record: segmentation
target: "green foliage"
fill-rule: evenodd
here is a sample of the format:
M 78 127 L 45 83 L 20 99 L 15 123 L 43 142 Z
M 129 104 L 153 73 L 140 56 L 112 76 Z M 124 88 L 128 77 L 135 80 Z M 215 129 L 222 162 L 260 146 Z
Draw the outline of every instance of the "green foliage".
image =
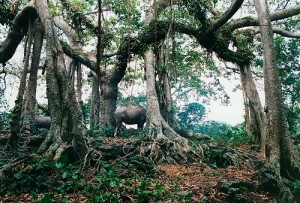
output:
M 296 127 L 299 122 L 300 116 L 300 101 L 299 97 L 300 93 L 300 67 L 299 63 L 300 47 L 299 49 L 300 44 L 299 40 L 293 39 L 285 39 L 282 37 L 276 37 L 274 42 L 275 46 L 278 67 L 279 69 L 280 80 L 282 85 L 283 91 L 282 90 L 284 101 L 285 101 L 287 117 L 289 125 L 289 129 L 292 134 L 298 133 Z
M 15 172 L 11 171 L 7 172 L 8 179 L 11 184 L 3 184 L 1 188 L 0 189 L 0 194 L 2 195 L 7 193 L 8 194 L 25 193 L 29 193 L 36 192 L 37 188 L 42 191 L 46 189 L 48 184 L 49 184 L 49 181 L 47 177 L 51 173 L 53 168 L 51 162 L 47 161 L 43 161 L 33 164 L 32 166 L 32 170 L 29 171 L 31 172 L 25 171 L 17 171 Z M 43 173 L 40 172 L 43 171 Z
M 12 118 L 12 114 L 11 111 L 7 111 L 9 112 L 0 112 L 0 130 L 5 130 L 9 129 L 10 125 L 10 122 Z
M 1 167 L 7 162 L 5 160 L 0 159 L 0 167 Z
M 147 100 L 146 95 L 141 95 L 141 94 L 136 96 L 132 96 L 124 97 L 120 92 L 118 95 L 117 106 L 141 106 L 145 107 L 146 105 Z
M 96 137 L 103 137 L 101 136 L 112 137 L 114 134 L 114 129 L 115 129 L 111 124 L 110 126 L 104 127 L 99 130 L 88 130 L 87 132 L 87 136 Z
M 300 48 L 300 44 L 299 40 L 295 39 L 287 39 L 277 35 L 274 39 L 274 43 L 276 52 L 276 58 L 277 66 L 279 71 L 279 75 L 282 87 L 282 95 L 284 100 L 285 108 L 286 115 L 289 126 L 289 130 L 292 135 L 300 132 L 300 102 L 299 98 L 300 92 L 300 66 L 299 62 Z M 260 57 L 256 62 L 256 66 L 263 66 L 262 60 Z M 258 51 L 261 53 L 261 50 Z
M 300 153 L 300 145 L 299 143 L 296 147 L 296 151 L 297 149 Z
M 118 176 L 116 170 L 109 164 L 101 161 L 99 166 L 103 168 L 96 176 L 94 181 L 90 183 L 87 183 L 84 192 L 87 196 L 91 198 L 92 202 L 118 202 L 118 201 L 125 190 L 125 180 L 119 177 Z
M 83 103 L 81 107 L 83 118 L 84 123 L 87 124 L 89 123 L 90 107 L 91 107 L 90 101 L 92 100 L 88 99 L 88 101 Z
M 199 44 L 193 39 L 189 37 L 182 35 L 177 34 L 175 37 L 176 41 L 174 53 L 170 52 L 169 57 L 170 63 L 166 66 L 169 73 L 169 77 L 172 88 L 176 91 L 176 96 L 178 100 L 189 102 L 192 98 L 197 101 L 201 101 L 201 103 L 207 102 L 211 99 L 221 99 L 223 103 L 228 103 L 228 96 L 225 92 L 223 87 L 220 82 L 219 77 L 221 76 L 221 72 L 214 62 L 210 56 L 204 53 L 197 51 L 199 48 Z
M 252 137 L 252 136 L 246 133 L 245 128 L 245 123 L 244 123 L 236 125 L 232 129 L 232 134 L 231 141 L 232 145 L 234 145 L 248 143 L 251 141 Z
M 155 175 L 155 171 L 149 170 L 150 166 L 134 158 L 130 158 L 129 160 L 122 160 L 115 164 L 102 161 L 98 162 L 101 169 L 97 174 L 93 180 L 86 183 L 84 191 L 85 195 L 90 199 L 90 202 L 121 202 L 130 200 L 136 202 L 157 202 L 171 200 L 183 202 L 184 201 L 191 202 L 192 194 L 191 190 L 185 193 L 180 190 L 178 185 L 180 184 L 178 180 L 171 180 L 170 183 L 171 187 L 167 187 L 163 182 L 153 179 L 152 175 Z M 148 171 L 145 175 L 141 171 L 137 171 L 138 168 L 143 168 L 148 167 Z
M 154 178 L 159 175 L 158 171 L 153 168 L 153 166 L 143 159 L 136 157 L 131 157 L 112 162 L 100 161 L 96 163 L 97 171 L 94 171 L 95 174 L 91 176 L 86 174 L 85 170 L 82 174 L 81 165 L 77 163 L 71 164 L 67 164 L 67 159 L 64 157 L 55 163 L 44 159 L 39 162 L 25 163 L 29 165 L 23 167 L 18 167 L 13 170 L 6 172 L 6 179 L 1 183 L 0 192 L 0 196 L 9 195 L 31 194 L 32 200 L 43 203 L 54 202 L 58 201 L 67 202 L 69 194 L 81 193 L 91 202 L 125 202 L 130 200 L 130 202 L 158 202 L 162 201 L 183 202 L 192 202 L 193 193 L 191 191 L 183 192 L 180 188 L 180 179 L 171 180 L 168 184 Z M 38 194 L 43 194 L 40 198 Z
M 232 135 L 232 126 L 228 124 L 220 122 L 214 121 L 207 121 L 197 126 L 196 131 L 200 133 L 208 135 L 214 138 L 215 139 L 221 138 L 225 139 L 229 139 Z
M 241 144 L 247 143 L 251 141 L 252 137 L 246 133 L 245 129 L 244 124 L 240 124 L 233 127 L 232 128 L 231 136 L 227 137 L 217 136 L 213 137 L 216 141 L 228 144 L 231 146 L 235 146 Z
M 5 194 L 13 194 L 30 193 L 35 200 L 37 200 L 37 193 L 45 193 L 43 197 L 39 202 L 50 202 L 52 195 L 48 194 L 49 191 L 56 194 L 60 194 L 69 193 L 83 189 L 84 181 L 79 175 L 79 165 L 74 164 L 68 165 L 62 164 L 63 161 L 55 164 L 51 161 L 47 160 L 41 160 L 40 162 L 32 163 L 32 165 L 24 170 L 7 172 L 7 179 L 3 183 L 0 189 L 0 195 L 2 196 Z
M 126 42 L 128 39 L 128 33 L 131 36 L 136 36 L 138 32 L 141 28 L 143 24 L 141 10 L 141 1 L 134 0 L 130 1 L 130 19 L 129 16 L 128 1 L 122 0 L 106 0 L 102 1 L 102 8 L 108 8 L 112 9 L 112 14 L 109 18 L 105 20 L 103 24 L 106 35 L 109 34 L 110 36 L 110 40 L 107 44 L 107 50 L 114 52 L 122 49 L 118 46 L 121 44 L 125 45 L 124 41 Z M 115 64 L 115 61 L 111 62 Z M 128 30 L 130 26 L 130 31 Z M 127 53 L 127 49 L 126 50 Z
M 279 77 L 281 82 L 282 90 L 282 96 L 284 101 L 286 117 L 289 125 L 289 131 L 291 135 L 299 134 L 300 130 L 300 102 L 299 98 L 300 92 L 300 66 L 299 64 L 300 44 L 299 40 L 295 39 L 288 39 L 277 35 L 274 39 L 274 43 L 276 54 L 276 59 L 277 65 L 279 72 Z M 263 67 L 263 59 L 259 57 L 255 62 L 255 66 Z M 258 55 L 262 55 L 262 51 L 261 47 L 257 47 Z M 289 27 L 291 25 L 285 24 Z
M 202 24 L 206 18 L 207 20 L 207 13 L 213 5 L 212 5 L 211 1 L 201 0 L 197 0 L 195 1 L 182 1 L 181 3 L 181 7 L 183 7 L 183 5 L 186 9 L 185 11 L 190 14 L 190 15 L 195 17 L 195 20 L 199 20 Z
M 300 200 L 300 195 L 299 197 L 300 191 L 300 180 L 295 180 L 297 181 L 293 182 L 292 187 L 292 189 L 291 189 L 294 195 L 296 203 L 297 202 L 299 202 Z
M 246 133 L 244 123 L 236 125 L 237 126 L 232 126 L 228 124 L 214 121 L 207 121 L 202 124 L 197 126 L 196 131 L 197 132 L 211 136 L 215 141 L 224 143 L 229 144 L 234 146 L 238 144 L 246 143 L 250 141 L 252 137 Z
M 234 162 L 232 158 L 227 152 L 227 151 L 222 148 L 213 148 L 215 149 L 211 149 L 206 152 L 205 153 L 205 159 L 204 161 L 211 167 L 216 169 L 222 167 L 220 168 L 224 168 L 228 166 L 233 165 Z
M 201 122 L 204 118 L 206 113 L 206 111 L 205 107 L 201 104 L 194 102 L 193 103 L 189 103 L 187 104 L 183 107 L 183 111 L 178 114 L 179 121 L 182 126 L 182 128 L 189 130 L 194 130 L 195 126 Z
M 52 196 L 46 193 L 47 194 L 44 194 L 41 200 L 37 201 L 39 203 L 52 203 Z
M 296 188 L 300 188 L 300 180 L 296 180 L 293 184 L 293 187 Z
M 118 21 L 122 22 L 121 23 L 121 26 L 125 26 L 123 28 L 126 26 L 129 20 L 128 17 L 128 1 L 124 0 L 106 0 L 102 3 L 106 6 L 110 8 L 112 8 L 113 12 L 117 15 Z M 130 22 L 131 28 L 133 31 L 138 29 L 141 28 L 142 24 L 141 19 L 141 15 L 140 4 L 141 2 L 136 0 L 132 0 L 131 2 L 130 0 L 130 12 L 131 10 L 130 17 Z M 122 29 L 126 32 L 128 31 L 125 29 Z
M 188 190 L 184 192 L 180 189 L 180 186 L 183 180 L 181 178 L 177 177 L 178 178 L 169 180 L 169 185 L 173 187 L 173 193 L 174 191 L 177 196 L 175 199 L 176 199 L 180 202 L 194 202 L 192 201 L 193 193 L 191 190 Z M 171 196 L 170 198 L 172 199 Z
M 122 130 L 121 131 L 119 136 L 123 137 L 121 138 L 137 137 L 142 138 L 147 136 L 148 134 L 148 129 L 144 128 L 143 130 L 137 129 L 130 128 Z
M 125 129 L 125 126 L 123 126 L 119 132 L 118 136 L 123 137 L 121 138 L 139 137 L 141 138 L 146 136 L 148 133 L 148 131 L 145 127 L 143 130 L 131 128 Z M 99 130 L 88 130 L 87 132 L 87 136 L 94 137 L 113 137 L 115 129 L 113 126 L 107 126 L 109 127 L 102 128 Z

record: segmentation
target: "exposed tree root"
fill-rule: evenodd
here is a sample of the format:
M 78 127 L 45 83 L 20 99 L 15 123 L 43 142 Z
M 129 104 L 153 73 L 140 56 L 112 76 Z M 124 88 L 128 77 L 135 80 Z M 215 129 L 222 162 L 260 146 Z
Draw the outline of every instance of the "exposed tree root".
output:
M 36 155 L 28 155 L 16 159 L 8 163 L 1 167 L 0 174 L 0 182 L 7 176 L 9 172 L 10 172 L 16 167 L 21 167 L 23 163 L 29 162 L 33 162 L 33 160 L 38 160 L 38 156 Z
M 98 171 L 99 167 L 98 162 L 99 164 L 99 162 L 102 158 L 101 152 L 93 149 L 90 149 L 86 155 L 84 160 L 84 164 L 83 165 L 82 170 L 85 171 L 93 169 L 93 171 Z
M 192 148 L 189 142 L 189 140 L 181 136 L 174 131 L 165 121 L 161 116 L 161 124 L 156 127 L 158 134 L 155 136 L 151 136 L 153 142 L 147 143 L 142 143 L 140 149 L 140 154 L 148 158 L 155 163 L 160 163 L 164 162 L 169 163 L 186 163 L 190 157 L 190 159 L 197 159 L 202 158 L 204 154 L 201 146 L 199 145 Z M 153 129 L 149 132 L 156 132 Z
M 173 141 L 164 136 L 159 136 L 156 138 L 150 138 L 152 139 L 145 142 L 142 142 L 138 147 L 136 151 L 137 155 L 144 157 L 149 160 L 153 163 L 155 164 L 164 163 L 170 163 L 174 164 L 183 163 L 187 163 L 188 161 L 200 159 L 203 155 L 202 147 L 198 146 L 194 149 L 190 146 L 188 142 L 182 142 L 182 143 L 175 141 Z
M 260 184 L 260 189 L 267 191 L 281 199 L 281 202 L 295 202 L 294 197 L 289 187 L 287 186 L 291 183 L 286 179 L 277 174 L 273 169 L 267 166 L 264 166 L 263 168 L 259 170 L 256 178 L 259 180 Z
M 173 141 L 165 136 L 158 136 L 155 138 L 146 138 L 142 140 L 138 138 L 134 139 L 125 139 L 115 138 L 115 142 L 112 139 L 106 140 L 106 138 L 97 138 L 95 141 L 91 140 L 91 145 L 94 149 L 90 151 L 87 155 L 85 159 L 85 166 L 93 166 L 97 160 L 95 160 L 94 156 L 98 158 L 101 157 L 101 160 L 108 160 L 124 158 L 133 157 L 139 157 L 139 159 L 145 159 L 145 161 L 152 164 L 165 163 L 179 164 L 177 163 L 186 163 L 190 161 L 202 159 L 204 154 L 201 146 L 191 146 L 187 139 L 183 138 L 187 142 L 181 142 L 177 140 Z

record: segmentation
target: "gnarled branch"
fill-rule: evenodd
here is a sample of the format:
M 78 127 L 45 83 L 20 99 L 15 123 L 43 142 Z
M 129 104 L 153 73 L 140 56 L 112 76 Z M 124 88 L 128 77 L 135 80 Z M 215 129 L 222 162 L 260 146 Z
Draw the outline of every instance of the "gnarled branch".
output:
M 0 63 L 6 64 L 5 63 L 10 59 L 11 59 L 21 41 L 26 34 L 28 29 L 28 18 L 32 18 L 33 21 L 37 16 L 36 10 L 33 6 L 33 2 L 31 0 L 23 9 L 14 19 L 12 23 L 12 25 L 6 38 L 0 45 Z
M 278 11 L 270 14 L 270 17 L 271 21 L 275 21 L 280 20 L 300 14 L 300 5 L 292 8 L 291 8 Z M 245 27 L 252 26 L 258 26 L 258 19 L 256 18 L 249 17 L 245 17 L 240 19 L 231 21 L 229 24 L 229 28 L 233 31 L 233 30 Z

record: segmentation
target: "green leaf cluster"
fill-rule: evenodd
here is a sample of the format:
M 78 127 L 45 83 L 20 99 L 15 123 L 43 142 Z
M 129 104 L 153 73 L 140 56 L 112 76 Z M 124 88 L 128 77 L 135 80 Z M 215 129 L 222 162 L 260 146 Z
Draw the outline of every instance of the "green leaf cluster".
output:
M 201 121 L 205 118 L 206 112 L 206 111 L 205 107 L 201 104 L 194 102 L 192 103 L 186 104 L 183 109 L 183 111 L 178 114 L 179 121 L 181 125 L 184 129 L 188 129 L 193 130 L 195 127 L 195 125 L 199 125 Z
M 289 131 L 294 135 L 300 132 L 300 96 L 299 98 L 300 92 L 300 66 L 299 62 L 300 48 L 300 41 L 296 39 L 286 39 L 282 37 L 276 37 L 274 42 L 275 46 L 277 62 L 279 73 L 279 75 L 282 87 L 282 93 L 284 101 L 287 118 L 289 125 Z

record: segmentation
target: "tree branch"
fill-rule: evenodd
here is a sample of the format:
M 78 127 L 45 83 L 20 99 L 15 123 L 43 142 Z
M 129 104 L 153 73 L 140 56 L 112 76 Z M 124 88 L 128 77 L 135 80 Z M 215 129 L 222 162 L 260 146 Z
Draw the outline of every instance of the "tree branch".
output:
M 62 41 L 60 41 L 64 53 L 70 57 L 77 60 L 77 61 L 91 69 L 93 72 L 97 73 L 96 58 L 91 56 L 92 55 L 82 52 L 82 50 L 79 50 L 71 48 L 66 42 Z M 123 59 L 122 58 L 122 57 L 117 54 L 119 53 L 114 53 L 112 54 L 108 54 L 103 56 L 105 57 L 109 57 L 117 55 L 118 63 L 116 63 L 121 65 L 119 66 L 125 66 L 123 65 L 128 63 L 127 62 L 127 58 Z M 106 74 L 103 70 L 99 70 L 101 75 L 105 75 Z M 120 71 L 124 69 L 124 67 L 122 68 L 118 68 L 119 72 Z M 120 61 L 122 60 L 123 62 Z M 125 63 L 124 62 L 125 60 Z M 126 67 L 125 68 L 126 70 Z
M 271 21 L 275 21 L 280 20 L 300 14 L 300 5 L 292 8 L 291 8 L 278 11 L 270 14 Z M 258 19 L 256 18 L 249 17 L 245 17 L 240 19 L 231 21 L 229 24 L 229 28 L 233 31 L 233 30 L 245 27 L 252 26 L 258 26 Z
M 277 26 L 272 26 L 273 32 L 282 36 L 290 38 L 298 38 L 299 40 L 300 36 L 300 32 L 290 32 L 281 28 Z M 257 27 L 252 29 L 254 32 L 254 34 L 259 34 L 260 32 L 259 28 Z
M 60 1 L 66 10 L 70 11 L 73 15 L 74 17 L 75 15 L 77 19 L 78 18 L 82 20 L 81 21 L 86 27 L 87 28 L 93 32 L 94 34 L 98 33 L 98 28 L 94 25 L 92 21 L 88 19 L 82 11 L 78 8 L 72 5 L 73 4 L 69 2 L 71 1 L 64 0 L 60 0 Z
M 282 36 L 292 38 L 298 38 L 299 40 L 300 36 L 300 32 L 290 32 L 285 30 L 281 28 L 276 26 L 272 26 L 273 32 Z
M 231 5 L 227 11 L 223 13 L 223 14 L 220 18 L 213 22 L 213 23 L 210 28 L 207 32 L 207 33 L 211 33 L 216 31 L 217 30 L 229 20 L 237 11 L 241 6 L 244 0 L 235 0 Z
M 226 69 L 233 71 L 235 73 L 241 74 L 240 73 L 240 72 L 239 68 L 232 67 L 228 66 L 228 65 L 224 60 L 223 62 L 224 64 Z
M 82 64 L 86 66 L 95 72 L 96 72 L 96 59 L 91 57 L 90 55 L 86 54 L 81 51 L 73 49 L 65 42 L 64 41 L 60 41 L 60 42 L 62 46 L 63 52 L 70 57 L 75 59 Z
M 53 17 L 53 20 L 56 26 L 60 28 L 67 36 L 71 41 L 72 44 L 76 44 L 81 41 L 80 40 L 79 37 L 75 31 L 62 17 L 63 16 L 57 16 Z
M 108 54 L 103 54 L 104 59 L 105 58 L 109 58 L 117 55 L 119 53 L 106 53 Z
M 33 21 L 37 16 L 37 14 L 32 1 L 30 1 L 14 19 L 8 34 L 5 40 L 0 45 L 0 63 L 6 64 L 5 63 L 10 59 L 11 59 L 21 41 L 26 34 L 28 29 L 28 18 L 29 20 L 30 16 Z

